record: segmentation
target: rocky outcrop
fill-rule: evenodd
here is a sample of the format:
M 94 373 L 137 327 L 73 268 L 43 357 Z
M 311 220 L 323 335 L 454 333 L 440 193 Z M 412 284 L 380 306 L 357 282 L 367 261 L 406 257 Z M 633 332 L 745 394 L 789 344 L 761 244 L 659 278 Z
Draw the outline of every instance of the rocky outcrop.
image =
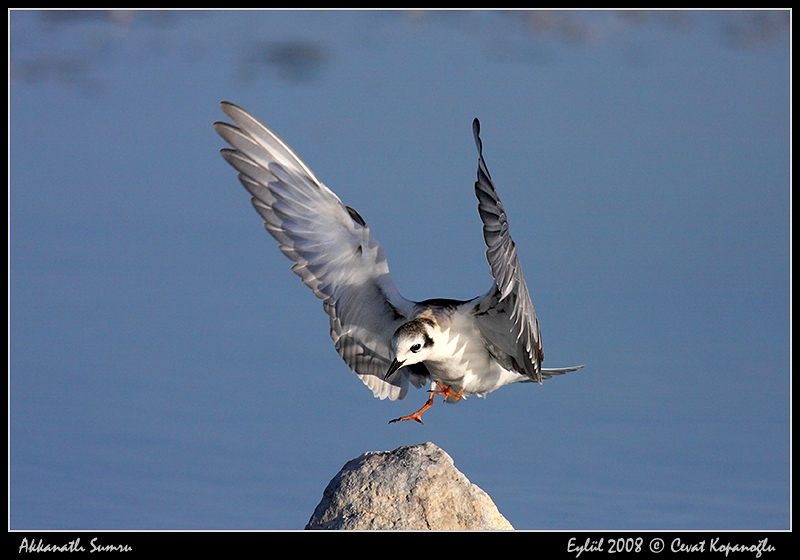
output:
M 455 468 L 452 458 L 435 444 L 429 443 L 402 447 L 390 452 L 368 452 L 348 462 L 328 485 L 306 528 L 312 529 L 388 530 L 512 530 L 512 526 L 499 512 L 489 496 Z

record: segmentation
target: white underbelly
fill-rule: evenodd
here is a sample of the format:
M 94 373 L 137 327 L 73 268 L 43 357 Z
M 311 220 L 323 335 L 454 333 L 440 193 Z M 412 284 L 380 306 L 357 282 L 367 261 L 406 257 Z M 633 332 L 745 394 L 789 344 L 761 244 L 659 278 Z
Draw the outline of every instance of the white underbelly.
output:
M 525 376 L 504 369 L 485 352 L 485 357 L 479 356 L 469 360 L 450 360 L 446 362 L 425 362 L 433 380 L 451 388 L 455 393 L 464 388 L 464 395 L 474 394 L 482 397 L 491 392 L 505 385 L 525 380 Z

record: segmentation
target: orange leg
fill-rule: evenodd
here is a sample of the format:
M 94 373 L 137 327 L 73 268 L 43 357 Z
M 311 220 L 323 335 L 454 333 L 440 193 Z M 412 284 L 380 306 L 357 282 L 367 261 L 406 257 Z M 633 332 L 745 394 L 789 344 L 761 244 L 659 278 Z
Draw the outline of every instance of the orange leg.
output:
M 454 398 L 456 402 L 462 399 L 464 388 L 461 388 L 458 393 L 454 393 L 449 386 L 445 386 L 437 382 L 436 383 L 440 388 L 439 390 L 433 391 L 432 390 L 433 394 L 440 394 L 444 395 L 443 401 L 450 397 Z
M 444 395 L 445 400 L 449 397 L 453 398 L 457 401 L 461 399 L 463 394 L 464 389 L 463 386 L 458 393 L 453 392 L 449 386 L 446 387 L 438 382 L 435 382 L 439 389 L 429 391 L 430 395 L 426 403 L 416 412 L 410 415 L 404 416 L 392 420 L 388 423 L 391 423 L 408 420 L 414 420 L 422 424 L 421 415 L 424 412 L 432 406 L 435 395 L 439 394 Z

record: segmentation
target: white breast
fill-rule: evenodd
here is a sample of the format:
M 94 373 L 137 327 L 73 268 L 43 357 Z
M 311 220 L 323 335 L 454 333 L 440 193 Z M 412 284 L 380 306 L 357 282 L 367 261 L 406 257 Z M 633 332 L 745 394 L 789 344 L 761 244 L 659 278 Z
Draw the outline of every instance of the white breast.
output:
M 492 357 L 486 349 L 485 342 L 471 314 L 456 313 L 450 316 L 449 321 L 439 321 L 439 328 L 434 336 L 434 351 L 425 363 L 433 379 L 457 391 L 464 387 L 464 394 L 475 394 L 481 397 L 507 384 L 525 380 L 525 376 L 502 368 Z

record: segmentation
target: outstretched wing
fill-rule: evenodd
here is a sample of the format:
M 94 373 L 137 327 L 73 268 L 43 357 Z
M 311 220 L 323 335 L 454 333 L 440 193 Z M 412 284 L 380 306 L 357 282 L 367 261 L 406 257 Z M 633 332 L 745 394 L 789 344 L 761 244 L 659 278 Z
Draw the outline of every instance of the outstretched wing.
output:
M 331 336 L 339 354 L 378 398 L 401 399 L 406 395 L 409 378 L 417 386 L 426 380 L 406 369 L 387 380 L 383 379 L 391 361 L 390 341 L 393 333 L 405 320 L 405 315 L 413 304 L 399 294 L 391 280 L 384 252 L 359 214 L 343 204 L 339 198 L 321 182 L 290 148 L 269 129 L 241 108 L 223 101 L 221 108 L 236 124 L 215 123 L 215 130 L 233 147 L 220 153 L 239 173 L 239 179 L 252 196 L 252 204 L 265 221 L 266 230 L 278 241 L 280 250 L 295 263 L 292 268 L 322 301 L 330 320 Z
M 473 122 L 473 132 L 479 156 L 475 192 L 479 202 L 478 208 L 483 224 L 483 232 L 487 249 L 486 254 L 495 282 L 494 286 L 476 305 L 475 312 L 480 331 L 487 341 L 487 347 L 495 359 L 506 369 L 519 372 L 534 381 L 540 382 L 557 371 L 547 372 L 543 375 L 541 366 L 544 356 L 539 325 L 521 268 L 514 241 L 511 237 L 505 212 L 489 173 L 483 157 L 479 122 L 476 118 Z

